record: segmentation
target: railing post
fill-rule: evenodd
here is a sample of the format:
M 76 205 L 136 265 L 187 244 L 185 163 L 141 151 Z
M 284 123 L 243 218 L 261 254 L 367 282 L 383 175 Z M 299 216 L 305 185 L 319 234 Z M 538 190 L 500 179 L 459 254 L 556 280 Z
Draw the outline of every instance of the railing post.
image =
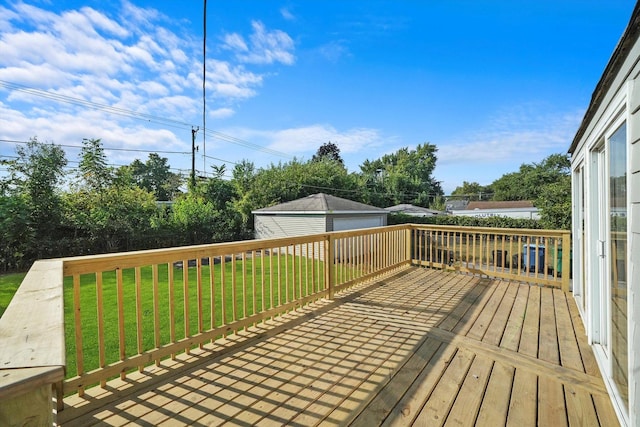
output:
M 334 284 L 335 280 L 334 273 L 335 251 L 335 238 L 332 234 L 328 234 L 325 242 L 325 246 L 324 250 L 325 256 L 325 280 L 326 286 L 328 290 L 328 298 L 333 300 L 334 296 Z
M 0 425 L 53 425 L 53 399 L 52 384 L 61 384 L 64 377 L 64 368 L 66 364 L 65 351 L 63 285 L 63 264 L 61 260 L 36 261 L 27 274 L 0 321 L 0 337 L 2 337 L 0 348 Z M 61 409 L 61 398 L 57 404 L 57 408 Z
M 406 234 L 405 238 L 406 242 L 405 253 L 405 260 L 407 260 L 413 263 L 412 254 L 412 237 L 413 227 L 410 223 L 406 227 Z
M 562 281 L 561 285 L 564 292 L 567 293 L 570 291 L 571 261 L 571 234 L 567 232 L 562 234 L 562 245 L 563 249 L 562 254 Z
M 0 407 L 0 425 L 13 426 L 24 426 L 28 425 L 39 426 L 50 426 L 54 425 L 53 409 L 52 388 L 52 384 L 41 384 L 23 393 L 17 393 L 14 396 L 3 398 Z

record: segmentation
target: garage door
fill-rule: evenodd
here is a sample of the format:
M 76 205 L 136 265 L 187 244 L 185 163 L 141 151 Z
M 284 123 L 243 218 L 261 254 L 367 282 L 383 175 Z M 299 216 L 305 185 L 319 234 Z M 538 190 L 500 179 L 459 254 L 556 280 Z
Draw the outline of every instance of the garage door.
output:
M 333 231 L 339 231 L 365 228 L 378 227 L 384 225 L 382 216 L 367 216 L 369 217 L 343 218 L 333 218 Z

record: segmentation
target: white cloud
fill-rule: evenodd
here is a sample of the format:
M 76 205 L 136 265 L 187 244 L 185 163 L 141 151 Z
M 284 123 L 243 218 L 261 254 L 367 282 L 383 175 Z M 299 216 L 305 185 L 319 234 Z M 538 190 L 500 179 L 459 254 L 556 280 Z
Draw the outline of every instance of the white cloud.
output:
M 226 49 L 234 50 L 242 52 L 246 52 L 249 50 L 247 45 L 243 37 L 236 33 L 226 34 L 224 37 L 224 41 Z
M 443 186 L 445 193 L 450 193 L 464 181 L 477 182 L 483 185 L 488 185 L 506 173 L 517 171 L 522 163 L 531 163 L 538 162 L 552 154 L 566 152 L 581 121 L 583 111 L 558 112 L 546 105 L 526 104 L 511 107 L 497 113 L 481 128 L 474 132 L 456 136 L 450 140 L 436 142 L 438 149 L 438 165 L 435 172 L 436 179 L 444 181 Z
M 569 146 L 582 117 L 582 111 L 562 112 L 548 112 L 549 108 L 538 108 L 534 105 L 524 105 L 512 107 L 495 115 L 485 127 L 472 133 L 458 136 L 451 140 L 438 143 L 438 164 L 462 164 L 472 162 L 491 163 L 512 162 L 515 171 L 519 165 L 519 159 L 531 159 L 536 162 L 553 153 L 565 152 Z M 547 111 L 543 115 L 538 111 Z
M 199 123 L 201 116 L 202 66 L 202 44 L 190 34 L 177 33 L 181 27 L 155 9 L 138 7 L 125 0 L 113 15 L 90 6 L 58 13 L 20 2 L 0 8 L 0 80 L 39 90 L 40 96 L 1 86 L 2 98 L 0 105 L 0 139 L 26 140 L 34 135 L 59 143 L 78 143 L 84 138 L 101 138 L 106 146 L 137 147 L 166 150 L 185 146 L 184 129 L 161 129 L 166 125 L 136 120 L 127 113 L 120 115 L 80 106 L 71 98 L 158 117 L 184 124 L 190 134 L 190 123 Z M 285 33 L 278 30 L 268 30 L 262 23 L 254 22 L 248 35 L 228 34 L 224 46 L 233 50 L 237 60 L 230 61 L 207 54 L 207 98 L 215 100 L 215 108 L 209 109 L 208 117 L 215 119 L 228 118 L 236 113 L 232 106 L 236 101 L 256 96 L 268 70 L 256 72 L 249 68 L 252 64 L 293 63 L 294 41 Z M 68 102 L 53 101 L 54 97 L 67 97 Z
M 324 124 L 316 124 L 308 126 L 277 130 L 260 130 L 241 128 L 234 128 L 228 132 L 245 140 L 254 141 L 268 148 L 292 155 L 302 156 L 314 154 L 321 145 L 330 141 L 336 144 L 344 155 L 361 152 L 379 147 L 383 144 L 383 138 L 377 129 L 358 128 L 341 131 L 336 129 L 332 126 Z
M 219 108 L 217 109 L 208 111 L 208 117 L 214 119 L 222 119 L 227 118 L 232 116 L 236 113 L 233 109 L 229 108 Z
M 294 21 L 297 19 L 295 15 L 287 8 L 284 7 L 280 9 L 280 13 L 282 17 L 286 20 L 290 21 Z
M 293 39 L 286 33 L 280 30 L 267 30 L 264 24 L 259 21 L 253 21 L 252 24 L 253 33 L 249 36 L 249 44 L 241 35 L 234 33 L 225 35 L 223 39 L 224 43 L 223 47 L 234 52 L 238 60 L 245 63 L 254 64 L 270 64 L 278 62 L 283 64 L 290 65 L 295 62 L 295 56 L 293 55 L 294 45 Z
M 319 47 L 318 52 L 327 59 L 332 62 L 336 62 L 343 57 L 350 56 L 350 52 L 344 40 L 336 40 Z

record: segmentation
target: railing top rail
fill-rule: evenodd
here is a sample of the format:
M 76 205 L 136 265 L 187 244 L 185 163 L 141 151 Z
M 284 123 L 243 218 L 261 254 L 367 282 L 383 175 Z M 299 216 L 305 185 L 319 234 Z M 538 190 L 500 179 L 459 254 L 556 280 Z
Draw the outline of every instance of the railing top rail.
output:
M 178 260 L 193 259 L 222 256 L 233 253 L 240 254 L 240 253 L 277 247 L 282 247 L 294 244 L 320 242 L 326 240 L 326 234 L 320 234 L 273 239 L 262 239 L 179 247 L 116 253 L 63 258 L 64 266 L 64 275 L 81 274 L 147 265 L 173 262 Z
M 0 347 L 0 399 L 21 393 L 25 387 L 29 388 L 34 381 L 49 383 L 60 381 L 64 378 L 66 359 L 64 333 L 63 286 L 62 264 L 60 260 L 36 261 L 29 271 L 7 309 L 0 320 L 0 336 L 2 340 Z
M 0 347 L 0 368 L 5 369 L 56 366 L 65 366 L 63 290 L 62 261 L 58 260 L 43 260 L 35 262 L 29 271 L 1 319 L 0 326 L 0 336 L 2 340 Z
M 335 239 L 373 234 L 382 231 L 391 231 L 399 229 L 407 229 L 406 225 L 391 226 L 360 229 L 272 239 L 259 239 L 221 243 L 127 252 L 63 258 L 64 266 L 64 275 L 83 274 L 154 264 L 167 263 L 179 260 L 221 256 L 233 253 L 241 253 L 256 250 L 281 247 L 292 245 L 326 241 L 330 236 Z
M 407 224 L 413 229 L 430 229 L 448 231 L 462 231 L 470 233 L 489 234 L 515 235 L 520 236 L 520 235 L 546 237 L 560 237 L 571 232 L 567 230 L 535 229 L 505 228 L 489 227 L 454 226 L 449 225 L 415 224 Z

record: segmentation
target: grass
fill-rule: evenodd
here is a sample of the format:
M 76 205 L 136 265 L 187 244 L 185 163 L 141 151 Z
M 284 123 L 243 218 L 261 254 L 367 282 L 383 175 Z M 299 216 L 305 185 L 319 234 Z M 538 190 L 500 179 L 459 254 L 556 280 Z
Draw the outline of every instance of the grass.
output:
M 198 290 L 198 270 L 194 267 L 186 268 L 164 264 L 157 266 L 157 294 L 154 290 L 154 272 L 152 266 L 122 270 L 122 316 L 124 327 L 125 358 L 138 355 L 138 330 L 140 330 L 140 353 L 198 333 L 200 321 L 204 330 L 223 324 L 223 306 L 225 323 L 233 322 L 261 311 L 316 292 L 324 288 L 324 262 L 299 256 L 273 254 L 271 258 L 256 257 L 224 263 L 224 275 L 222 264 L 213 264 L 213 290 L 210 284 L 211 265 L 203 265 L 201 269 L 202 287 Z M 100 367 L 99 351 L 100 347 L 98 319 L 98 289 L 96 273 L 79 276 L 80 320 L 80 333 L 82 341 L 83 372 L 88 372 Z M 106 365 L 116 362 L 120 359 L 119 311 L 117 276 L 115 271 L 101 273 L 103 336 Z M 74 277 L 64 277 L 64 312 L 67 368 L 67 379 L 76 376 L 78 372 L 76 344 L 76 324 L 74 306 Z M 27 273 L 0 275 L 0 314 L 4 311 Z M 339 265 L 337 275 L 349 277 L 353 268 Z M 173 286 L 169 285 L 169 274 L 173 274 Z M 159 327 L 159 336 L 155 336 L 156 320 Z M 135 280 L 138 274 L 140 278 L 138 287 Z M 199 311 L 198 301 L 202 301 L 202 307 Z M 153 304 L 157 299 L 157 310 Z
M 21 283 L 27 273 L 14 273 L 10 274 L 0 275 L 0 317 L 2 316 Z
M 154 283 L 152 266 L 140 267 L 139 304 L 136 299 L 135 269 L 122 270 L 123 318 L 125 334 L 125 356 L 130 357 L 138 354 L 138 328 L 141 332 L 141 352 L 156 348 L 156 339 L 163 345 L 197 333 L 199 322 L 203 323 L 203 331 L 222 324 L 223 306 L 225 313 L 225 323 L 244 318 L 261 311 L 263 306 L 267 309 L 285 302 L 314 292 L 323 286 L 322 262 L 315 260 L 316 289 L 311 289 L 311 259 L 305 264 L 304 258 L 287 255 L 274 256 L 270 264 L 267 258 L 248 259 L 244 262 L 226 262 L 224 266 L 224 286 L 222 286 L 222 269 L 220 264 L 214 264 L 214 292 L 209 285 L 210 266 L 201 266 L 202 277 L 201 298 L 198 300 L 197 271 L 195 267 L 188 268 L 185 275 L 183 269 L 175 266 L 159 265 L 157 276 L 158 285 L 157 289 L 159 336 L 155 336 Z M 85 373 L 100 366 L 99 356 L 97 287 L 95 274 L 80 276 L 80 309 L 83 363 Z M 102 273 L 102 286 L 105 362 L 109 364 L 120 360 L 118 301 L 118 292 L 116 272 Z M 65 327 L 67 358 L 67 378 L 77 375 L 73 278 L 67 277 L 64 284 L 65 302 Z M 168 277 L 171 270 L 174 277 L 173 287 L 170 287 Z M 264 260 L 264 283 L 263 292 L 262 279 L 262 264 Z M 197 307 L 197 300 L 203 301 L 201 311 Z M 171 296 L 173 291 L 173 316 L 171 312 Z M 273 293 L 269 283 L 273 274 Z M 235 287 L 233 281 L 234 263 L 235 267 Z M 138 317 L 137 305 L 142 308 Z M 292 270 L 295 261 L 297 271 Z M 173 340 L 171 335 L 172 325 L 174 333 Z M 256 271 L 255 281 L 253 274 L 254 267 Z

